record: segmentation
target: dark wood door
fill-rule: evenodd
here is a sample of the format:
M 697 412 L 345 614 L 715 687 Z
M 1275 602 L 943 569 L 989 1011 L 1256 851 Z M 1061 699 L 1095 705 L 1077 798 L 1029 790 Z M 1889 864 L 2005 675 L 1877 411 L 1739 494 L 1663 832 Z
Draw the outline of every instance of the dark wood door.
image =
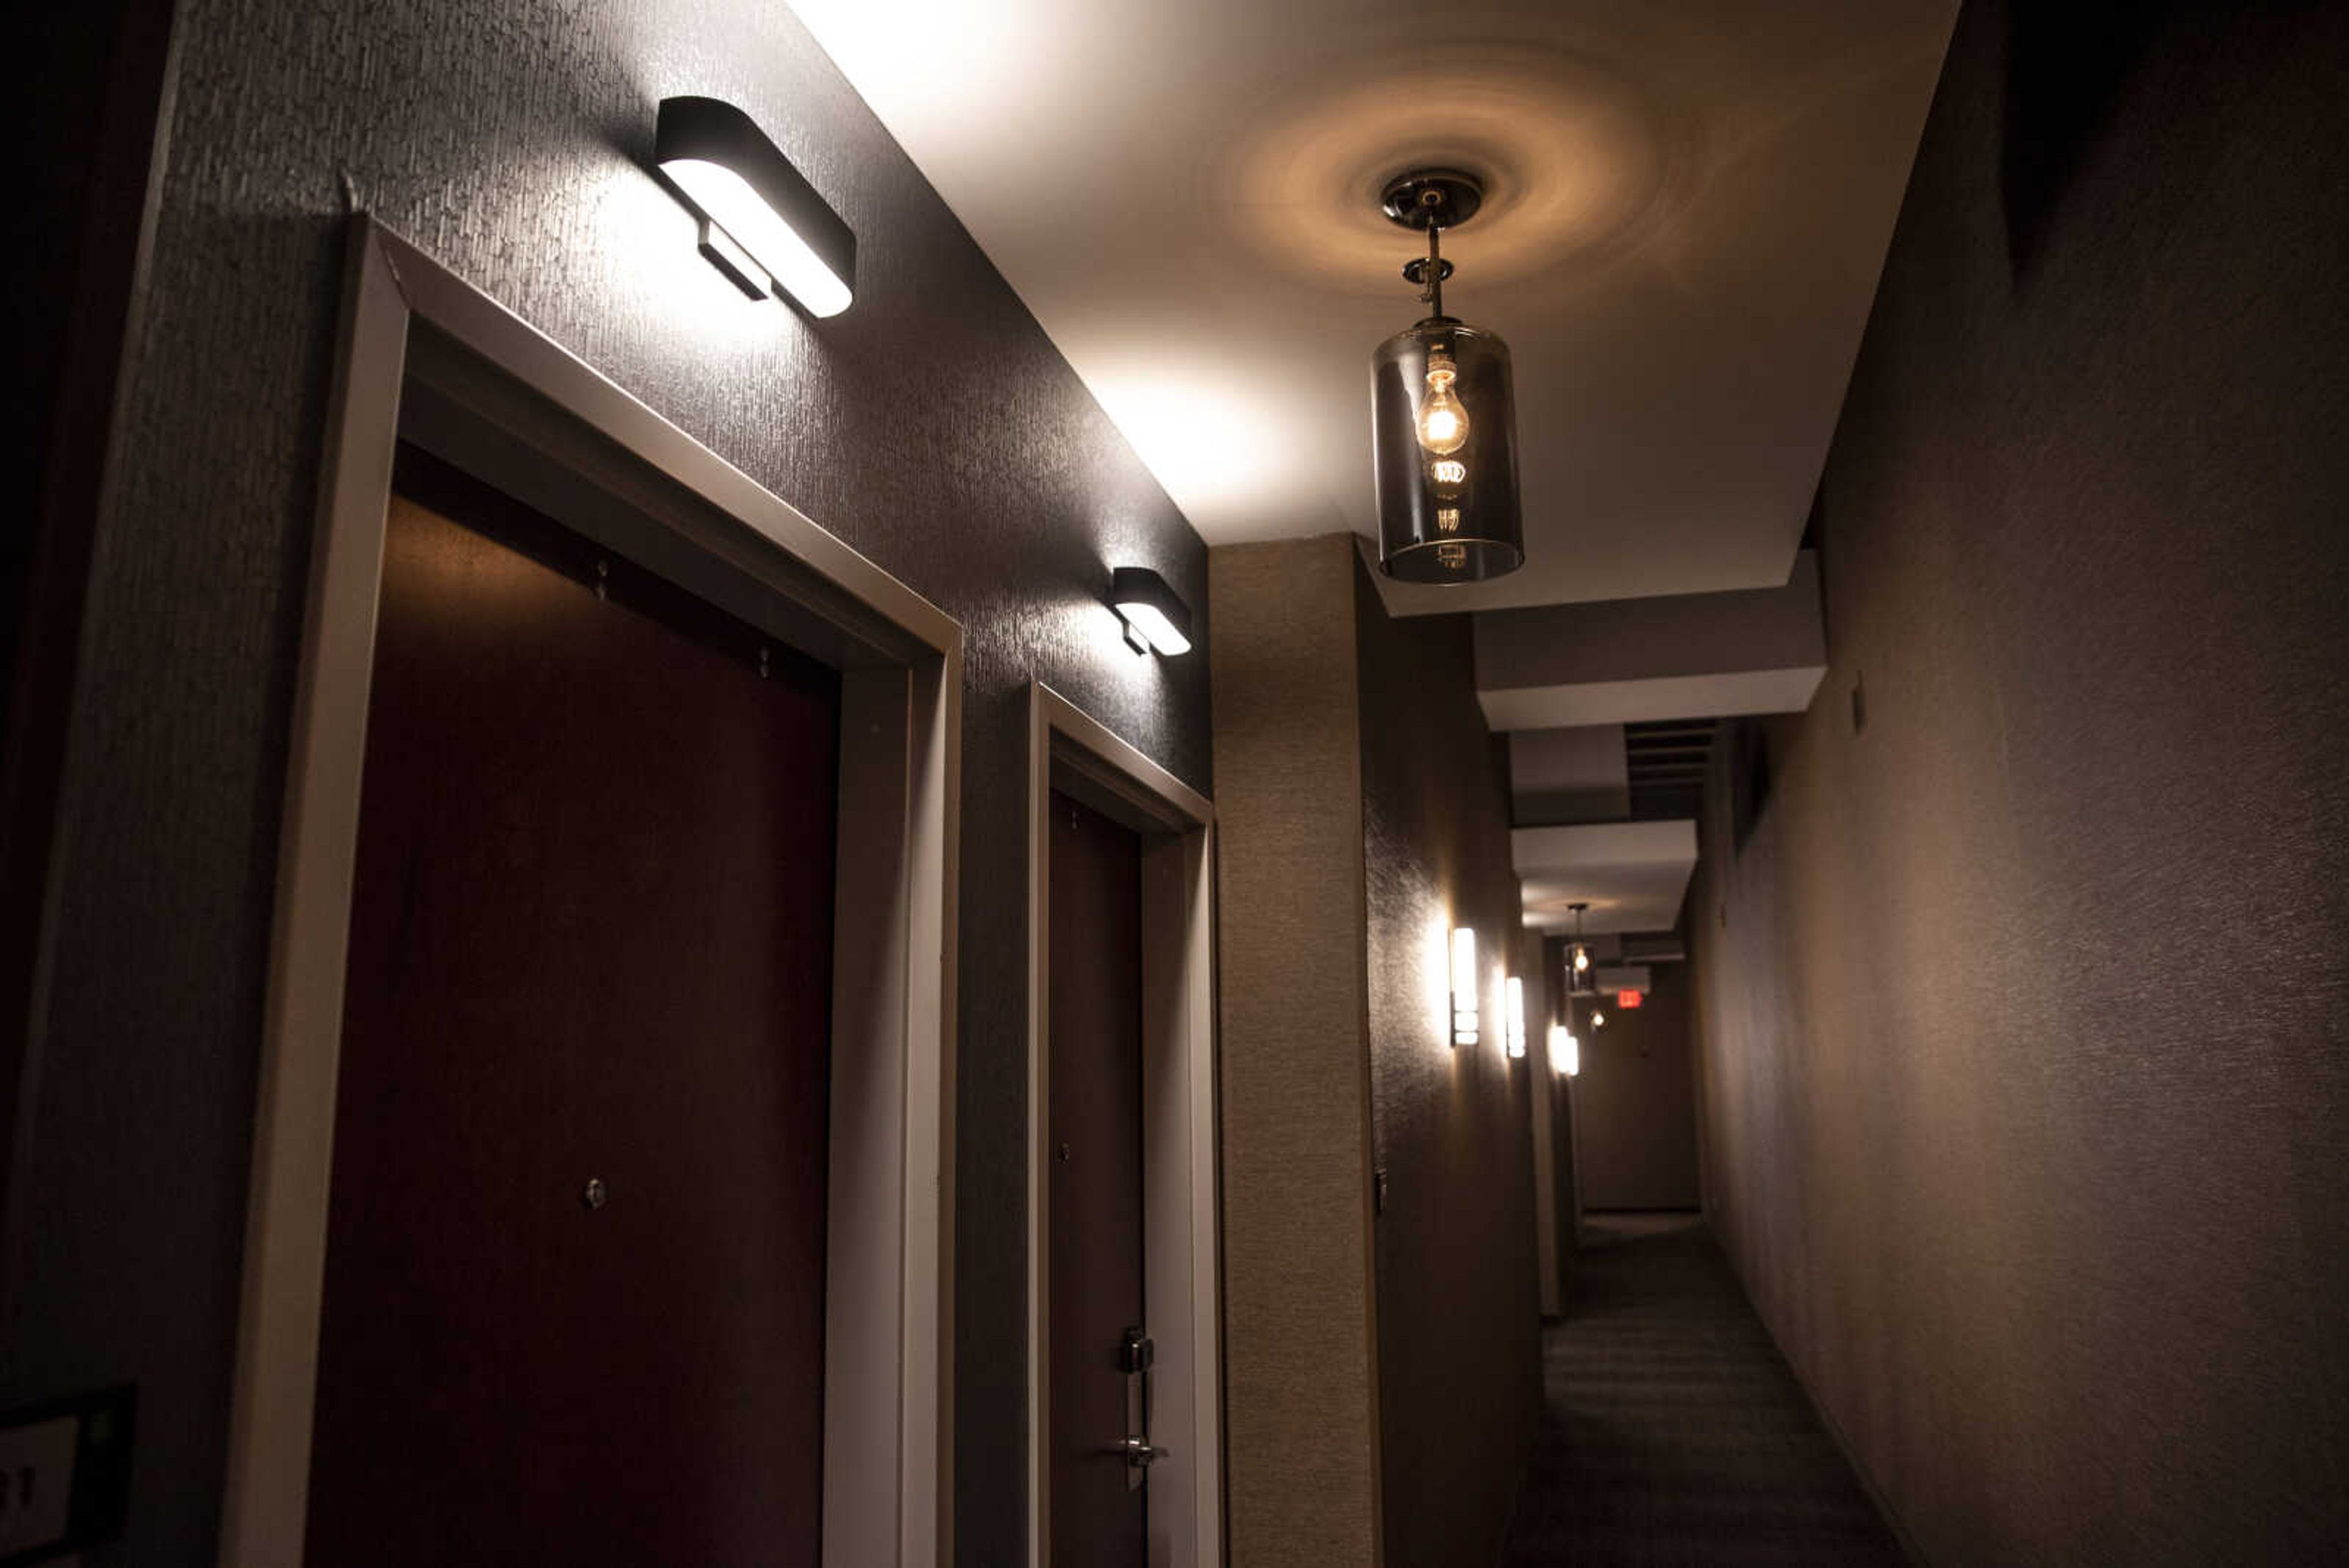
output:
M 404 451 L 388 532 L 368 730 L 339 1085 L 307 1548 L 312 1563 L 807 1564 L 819 1563 L 832 898 L 838 697 L 833 677 L 762 643 L 759 635 L 416 453 Z
M 1062 1568 L 1141 1568 L 1145 1557 L 1146 1490 L 1130 1488 L 1127 1464 L 1111 1449 L 1128 1431 L 1127 1385 L 1119 1352 L 1127 1329 L 1143 1325 L 1140 953 L 1140 845 L 1135 834 L 1056 791 L 1050 803 L 1050 1511 L 1052 1561 Z

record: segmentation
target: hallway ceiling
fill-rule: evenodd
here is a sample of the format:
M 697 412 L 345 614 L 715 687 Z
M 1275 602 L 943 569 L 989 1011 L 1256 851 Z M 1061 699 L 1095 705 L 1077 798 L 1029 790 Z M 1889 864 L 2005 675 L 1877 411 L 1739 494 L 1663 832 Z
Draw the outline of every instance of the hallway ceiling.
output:
M 1522 919 L 1526 927 L 1553 934 L 1575 929 L 1572 902 L 1588 903 L 1583 929 L 1588 934 L 1667 931 L 1676 926 L 1699 851 L 1694 821 L 1686 819 L 1598 823 L 1512 829 L 1513 866 L 1521 882 Z
M 1381 182 L 1413 164 L 1464 166 L 1488 182 L 1485 211 L 1445 240 L 1458 268 L 1446 305 L 1507 338 L 1516 365 L 1528 566 L 1496 583 L 1446 588 L 1381 585 L 1399 613 L 1757 588 L 1785 582 L 1837 417 L 1954 14 L 1956 0 L 1521 0 L 1457 10 L 1400 0 L 793 0 L 799 14 L 1033 312 L 1210 544 L 1374 529 L 1367 390 L 1371 350 L 1420 313 L 1398 270 L 1416 246 L 1377 212 Z

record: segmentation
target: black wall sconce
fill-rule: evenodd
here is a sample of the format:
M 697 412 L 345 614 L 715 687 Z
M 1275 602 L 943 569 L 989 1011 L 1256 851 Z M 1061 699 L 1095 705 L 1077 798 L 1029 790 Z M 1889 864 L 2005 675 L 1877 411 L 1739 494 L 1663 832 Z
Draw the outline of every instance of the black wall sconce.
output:
M 1191 648 L 1192 614 L 1188 606 L 1156 571 L 1141 567 L 1120 567 L 1113 569 L 1111 603 L 1124 624 L 1126 642 L 1138 653 L 1154 652 L 1170 657 L 1187 653 Z
M 810 317 L 827 317 L 843 312 L 853 301 L 855 235 L 747 114 L 731 104 L 701 96 L 663 99 L 657 111 L 655 158 L 660 171 L 700 218 L 700 250 L 705 256 L 750 297 L 787 296 Z

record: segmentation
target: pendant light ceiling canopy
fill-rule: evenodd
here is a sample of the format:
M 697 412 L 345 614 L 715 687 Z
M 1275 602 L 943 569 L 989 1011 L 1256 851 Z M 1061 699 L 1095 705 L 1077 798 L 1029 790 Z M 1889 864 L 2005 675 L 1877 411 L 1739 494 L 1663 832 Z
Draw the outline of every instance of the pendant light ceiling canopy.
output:
M 1483 185 L 1471 175 L 1450 170 L 1424 170 L 1400 175 L 1386 185 L 1381 204 L 1390 220 L 1427 235 L 1427 254 L 1405 265 L 1402 275 L 1419 287 L 1431 314 L 1379 347 L 1372 362 L 1374 463 L 1383 571 L 1398 579 L 1435 584 L 1480 582 L 1513 572 L 1525 561 L 1514 433 L 1515 411 L 1509 352 L 1498 336 L 1444 314 L 1441 287 L 1454 267 L 1441 255 L 1441 233 L 1467 222 L 1483 203 Z

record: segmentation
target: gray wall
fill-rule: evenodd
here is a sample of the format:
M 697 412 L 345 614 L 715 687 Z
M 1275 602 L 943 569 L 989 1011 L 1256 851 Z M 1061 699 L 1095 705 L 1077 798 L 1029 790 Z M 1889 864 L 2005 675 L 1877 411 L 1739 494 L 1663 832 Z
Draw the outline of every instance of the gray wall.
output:
M 1685 966 L 1675 962 L 1651 965 L 1653 991 L 1640 1009 L 1621 1009 L 1610 992 L 1598 1002 L 1608 1021 L 1603 1029 L 1588 1028 L 1589 1003 L 1578 1004 L 1582 1069 L 1573 1089 L 1583 1206 L 1589 1210 L 1695 1209 L 1699 1203 L 1697 1127 Z
M 11 238 L 0 265 L 0 406 L 9 410 L 0 448 L 0 1207 L 4 1213 L 12 1176 L 40 919 L 43 911 L 97 505 L 123 355 L 126 317 L 140 258 L 150 173 L 170 53 L 171 0 L 93 0 L 68 8 L 10 5 L 0 16 L 0 73 L 7 86 L 0 113 L 0 186 L 11 192 Z
M 123 1378 L 141 1386 L 140 1445 L 129 1538 L 89 1563 L 206 1562 L 215 1541 L 276 832 L 347 194 L 964 621 L 969 636 L 964 758 L 957 1240 L 957 1539 L 964 1562 L 1012 1562 L 1023 1530 L 1023 682 L 1040 675 L 1198 788 L 1211 786 L 1206 659 L 1139 659 L 1119 649 L 1102 598 L 1111 561 L 1154 565 L 1205 614 L 1206 552 L 1013 295 L 783 5 L 740 1 L 286 5 L 272 0 L 187 0 L 150 295 L 97 564 L 56 907 L 33 1047 L 36 1092 L 12 1197 L 0 1401 Z M 692 252 L 690 221 L 647 172 L 655 102 L 674 92 L 711 92 L 748 108 L 857 230 L 861 249 L 856 307 L 821 326 L 740 300 Z
M 1579 1153 L 1576 1146 L 1577 1092 L 1580 1077 L 1568 1078 L 1551 1070 L 1549 1080 L 1550 1167 L 1548 1173 L 1551 1215 L 1549 1243 L 1556 1262 L 1556 1297 L 1545 1304 L 1561 1315 L 1572 1308 L 1580 1231 Z M 1568 1023 L 1571 1005 L 1565 983 L 1568 943 L 1565 938 L 1547 936 L 1541 939 L 1539 959 L 1546 976 L 1547 1019 L 1544 1038 L 1537 1048 L 1547 1067 L 1547 1023 Z
M 1526 961 L 1538 946 L 1525 937 L 1512 857 L 1506 744 L 1487 729 L 1474 692 L 1472 633 L 1465 615 L 1389 618 L 1360 561 L 1353 566 L 1361 673 L 1362 844 L 1368 916 L 1368 1024 L 1377 1162 L 1388 1173 L 1388 1198 L 1376 1227 L 1379 1408 L 1386 1563 L 1393 1568 L 1433 1568 L 1495 1561 L 1539 1415 L 1540 1389 L 1530 1098 L 1538 1060 L 1505 1058 L 1502 977 L 1514 971 L 1529 979 L 1528 1031 L 1537 1037 L 1542 993 Z M 1450 1045 L 1444 984 L 1446 929 L 1464 923 L 1477 929 L 1483 1011 L 1479 1044 Z
M 1235 1568 L 1294 1568 L 1377 1562 L 1379 1527 L 1377 1341 L 1370 1202 L 1371 1120 L 1363 1003 L 1365 963 L 1362 781 L 1351 536 L 1216 548 L 1209 569 L 1216 615 L 1210 654 L 1217 715 L 1219 1073 L 1229 1538 Z
M 1734 853 L 1717 774 L 1692 903 L 1712 1216 L 1767 1322 L 1926 1559 L 1938 1563 L 2335 1562 L 2349 1533 L 2349 288 L 2347 7 L 2253 5 L 2136 7 L 2072 8 L 1981 4 L 1963 12 L 1824 483 L 1821 513 L 1833 667 L 1809 714 L 1769 728 L 1774 782 L 1751 841 Z

